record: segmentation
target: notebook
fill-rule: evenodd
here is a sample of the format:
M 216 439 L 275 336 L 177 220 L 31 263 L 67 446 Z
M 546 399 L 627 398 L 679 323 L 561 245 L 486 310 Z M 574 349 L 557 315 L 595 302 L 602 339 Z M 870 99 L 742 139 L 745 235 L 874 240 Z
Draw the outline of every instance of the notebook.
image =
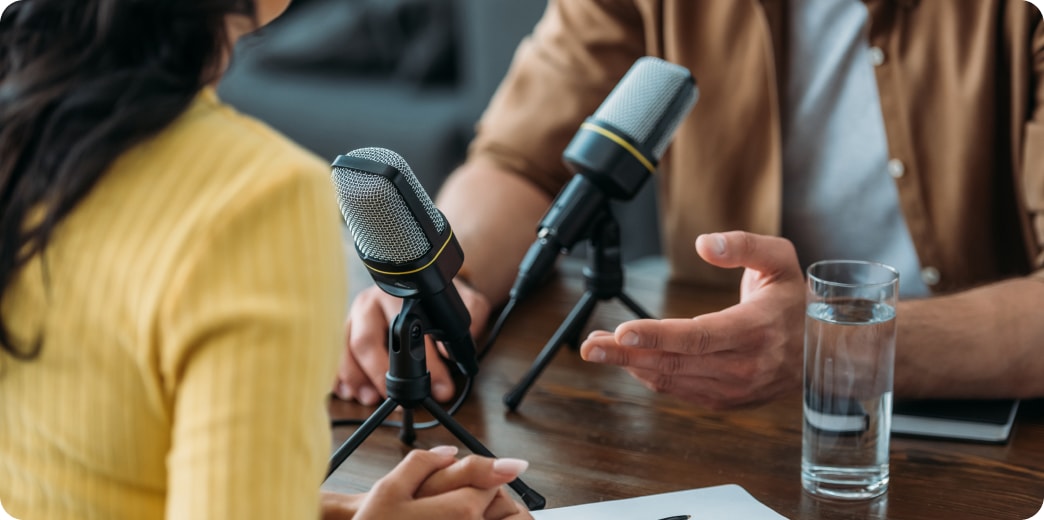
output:
M 657 520 L 673 518 L 690 518 L 694 520 L 785 520 L 787 519 L 758 501 L 738 484 L 723 485 L 619 500 L 615 500 L 530 512 L 536 520 Z
M 892 434 L 994 443 L 1006 443 L 1010 436 L 1019 405 L 1019 401 L 1010 399 L 998 400 L 918 400 L 898 399 L 893 402 Z

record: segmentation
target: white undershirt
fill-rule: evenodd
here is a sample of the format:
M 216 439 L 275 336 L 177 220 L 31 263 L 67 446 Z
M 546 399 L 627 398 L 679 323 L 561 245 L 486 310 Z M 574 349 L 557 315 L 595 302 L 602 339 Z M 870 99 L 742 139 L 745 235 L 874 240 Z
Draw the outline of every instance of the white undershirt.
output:
M 900 294 L 904 297 L 928 296 L 929 290 L 920 277 L 920 264 L 899 206 L 897 188 L 887 170 L 888 148 L 868 44 L 868 11 L 860 0 L 791 0 L 789 59 L 783 121 L 783 235 L 794 242 L 803 267 L 821 259 L 840 258 L 874 260 L 896 267 L 900 274 Z

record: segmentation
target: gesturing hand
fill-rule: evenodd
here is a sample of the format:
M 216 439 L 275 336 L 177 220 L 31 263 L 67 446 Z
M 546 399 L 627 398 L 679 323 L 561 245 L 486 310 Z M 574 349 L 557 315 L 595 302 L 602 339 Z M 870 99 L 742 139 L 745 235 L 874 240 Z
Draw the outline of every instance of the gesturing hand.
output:
M 793 245 L 783 238 L 734 231 L 700 236 L 696 242 L 697 254 L 707 262 L 718 267 L 744 267 L 739 303 L 724 310 L 687 319 L 637 320 L 623 323 L 613 332 L 594 331 L 580 347 L 584 360 L 621 366 L 650 389 L 677 396 L 702 406 L 719 409 L 764 402 L 799 388 L 803 362 L 804 280 Z

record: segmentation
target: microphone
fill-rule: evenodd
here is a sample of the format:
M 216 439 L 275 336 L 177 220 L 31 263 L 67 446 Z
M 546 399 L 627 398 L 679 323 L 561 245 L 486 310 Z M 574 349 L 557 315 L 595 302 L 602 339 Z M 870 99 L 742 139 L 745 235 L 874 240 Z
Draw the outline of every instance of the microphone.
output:
M 436 207 L 405 160 L 395 152 L 381 148 L 362 148 L 337 157 L 333 164 L 332 176 L 341 210 L 354 240 L 356 251 L 376 284 L 387 293 L 400 298 L 416 299 L 431 321 L 431 335 L 445 344 L 450 355 L 465 375 L 474 376 L 478 369 L 475 346 L 469 330 L 471 318 L 452 281 L 463 262 L 463 252 L 445 217 Z
M 531 292 L 552 267 L 559 254 L 567 252 L 580 240 L 586 237 L 592 225 L 610 199 L 631 200 L 656 168 L 677 127 L 695 104 L 698 94 L 694 78 L 686 68 L 648 55 L 636 61 L 591 117 L 587 118 L 563 153 L 563 160 L 576 174 L 558 195 L 538 225 L 537 238 L 521 261 L 518 275 L 510 292 L 510 300 L 518 300 Z

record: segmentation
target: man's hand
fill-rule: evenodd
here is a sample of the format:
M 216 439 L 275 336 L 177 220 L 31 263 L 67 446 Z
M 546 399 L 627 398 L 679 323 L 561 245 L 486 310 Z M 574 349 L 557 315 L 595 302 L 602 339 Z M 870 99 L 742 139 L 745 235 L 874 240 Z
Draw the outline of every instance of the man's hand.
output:
M 589 361 L 623 366 L 637 379 L 654 391 L 671 394 L 714 410 L 764 402 L 799 388 L 803 364 L 803 343 L 805 283 L 793 245 L 786 239 L 736 231 L 699 236 L 696 242 L 697 253 L 710 264 L 724 268 L 744 267 L 740 303 L 726 309 L 688 319 L 636 320 L 623 323 L 613 332 L 594 331 L 581 346 L 581 357 Z
M 386 393 L 385 376 L 389 368 L 388 349 L 388 329 L 402 307 L 402 299 L 388 294 L 376 286 L 371 286 L 360 293 L 352 303 L 346 325 L 347 346 L 333 388 L 333 393 L 343 400 L 356 400 L 365 405 L 376 405 Z M 453 397 L 455 391 L 453 382 L 447 367 L 439 360 L 434 341 L 426 336 L 426 353 L 428 369 L 431 375 L 433 397 L 439 401 L 447 401 Z M 465 283 L 454 280 L 459 293 L 471 316 L 471 333 L 475 338 L 485 327 L 492 309 L 488 299 Z

